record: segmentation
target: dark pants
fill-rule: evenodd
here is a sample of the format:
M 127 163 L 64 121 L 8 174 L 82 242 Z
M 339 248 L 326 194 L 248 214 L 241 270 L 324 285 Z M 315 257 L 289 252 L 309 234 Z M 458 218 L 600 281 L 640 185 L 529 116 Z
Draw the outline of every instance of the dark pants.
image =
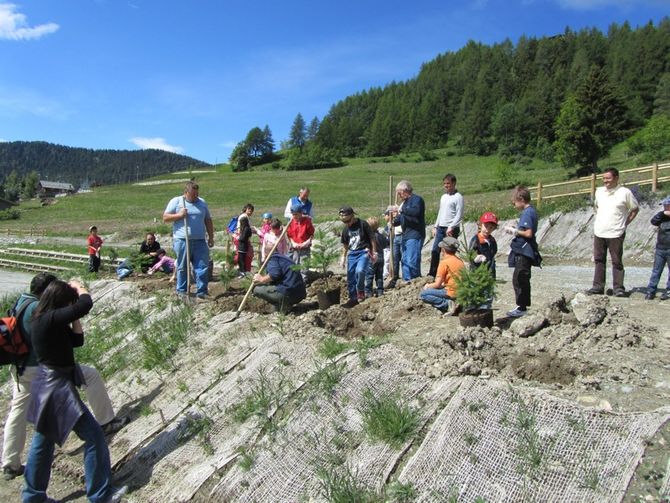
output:
M 661 277 L 663 270 L 667 264 L 668 270 L 668 277 L 666 285 L 666 290 L 670 293 L 670 249 L 667 250 L 656 248 L 654 262 L 652 271 L 648 286 L 648 292 L 655 292 Z
M 366 273 L 365 282 L 365 291 L 366 297 L 371 297 L 373 294 L 373 280 L 376 284 L 376 292 L 377 296 L 382 296 L 384 291 L 383 280 L 383 269 L 384 263 L 383 258 L 379 259 L 375 263 L 370 263 L 370 264 Z
M 432 248 L 431 253 L 431 260 L 428 275 L 434 277 L 436 276 L 439 263 L 440 259 L 440 251 L 439 244 L 447 235 L 447 231 L 448 227 L 442 227 L 438 226 L 436 229 L 436 234 L 434 239 Z M 460 234 L 460 227 L 456 227 L 452 229 L 451 237 L 458 238 Z
M 254 288 L 253 292 L 254 296 L 261 298 L 274 306 L 276 310 L 284 313 L 288 313 L 293 305 L 297 304 L 299 301 L 277 290 L 277 287 L 273 285 L 259 285 Z
M 401 268 L 402 246 L 402 235 L 394 236 L 393 245 L 393 271 L 392 280 L 397 280 L 400 278 Z
M 516 303 L 519 308 L 524 309 L 531 305 L 531 272 L 532 262 L 530 258 L 522 255 L 515 255 L 515 263 L 512 281 L 515 293 Z
M 94 254 L 90 255 L 89 256 L 89 266 L 88 268 L 89 272 L 93 272 L 97 273 L 99 270 L 100 265 L 101 261 L 100 257 Z
M 600 238 L 594 235 L 593 252 L 595 266 L 593 282 L 593 288 L 599 290 L 604 290 L 606 281 L 606 254 L 609 249 L 609 252 L 612 266 L 613 288 L 614 292 L 624 291 L 624 268 L 622 260 L 623 250 L 623 245 L 625 237 L 625 233 L 617 238 Z

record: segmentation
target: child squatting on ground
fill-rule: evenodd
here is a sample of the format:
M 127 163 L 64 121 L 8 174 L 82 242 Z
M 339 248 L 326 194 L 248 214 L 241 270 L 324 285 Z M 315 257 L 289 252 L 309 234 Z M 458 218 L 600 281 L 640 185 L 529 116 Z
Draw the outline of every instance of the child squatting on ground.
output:
M 463 262 L 456 254 L 460 244 L 456 238 L 449 236 L 441 240 L 438 245 L 441 251 L 441 258 L 434 281 L 425 285 L 420 293 L 420 299 L 425 302 L 433 306 L 445 314 L 457 314 L 456 303 L 455 303 L 457 288 L 455 280 L 461 270 L 465 266 Z
M 670 195 L 662 201 L 663 209 L 651 218 L 651 224 L 658 227 L 658 232 L 654 258 L 654 263 L 650 279 L 647 287 L 646 300 L 651 300 L 655 298 L 656 291 L 664 268 L 667 264 L 668 270 L 668 277 L 665 292 L 661 295 L 660 300 L 666 300 L 670 299 Z

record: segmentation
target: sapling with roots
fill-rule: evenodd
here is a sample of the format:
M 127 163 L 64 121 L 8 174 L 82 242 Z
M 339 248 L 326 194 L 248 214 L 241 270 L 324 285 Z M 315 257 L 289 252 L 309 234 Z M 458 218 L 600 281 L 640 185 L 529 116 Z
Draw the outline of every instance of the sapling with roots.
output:
M 488 309 L 495 295 L 495 291 L 496 283 L 491 271 L 487 264 L 483 264 L 477 267 L 467 265 L 473 264 L 476 254 L 475 250 L 468 250 L 463 258 L 466 265 L 455 278 L 456 288 L 456 302 L 461 305 L 464 311 L 471 311 L 479 309 Z

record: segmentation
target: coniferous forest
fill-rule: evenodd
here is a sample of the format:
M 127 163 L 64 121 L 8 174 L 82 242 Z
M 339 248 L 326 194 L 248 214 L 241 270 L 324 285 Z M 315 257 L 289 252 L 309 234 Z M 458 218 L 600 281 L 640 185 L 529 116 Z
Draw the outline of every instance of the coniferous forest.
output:
M 22 178 L 29 173 L 37 173 L 40 179 L 54 181 L 71 183 L 77 187 L 84 185 L 101 185 L 133 182 L 160 174 L 193 168 L 209 166 L 207 163 L 185 156 L 157 149 L 135 150 L 99 150 L 71 147 L 36 141 L 31 142 L 18 141 L 14 142 L 0 142 L 0 177 L 6 181 L 9 176 Z
M 612 145 L 629 137 L 645 126 L 654 113 L 670 115 L 670 19 L 664 18 L 660 23 L 633 28 L 626 23 L 611 25 L 606 33 L 593 29 L 574 31 L 568 28 L 562 34 L 539 38 L 523 37 L 515 44 L 508 40 L 490 46 L 472 41 L 458 51 L 445 53 L 424 64 L 415 78 L 404 82 L 394 82 L 382 88 L 373 88 L 348 97 L 334 105 L 320 123 L 315 141 L 320 148 L 348 156 L 383 156 L 400 152 L 445 147 L 449 141 L 463 152 L 483 155 L 497 153 L 507 157 L 522 156 L 555 159 L 590 170 Z

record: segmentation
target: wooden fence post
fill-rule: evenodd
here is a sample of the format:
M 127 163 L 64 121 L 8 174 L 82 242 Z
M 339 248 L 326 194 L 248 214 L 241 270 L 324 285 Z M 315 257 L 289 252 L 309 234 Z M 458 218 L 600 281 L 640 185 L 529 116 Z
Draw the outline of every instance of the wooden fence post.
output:
M 591 201 L 593 202 L 595 201 L 596 181 L 596 174 L 594 173 L 592 173 L 591 178 Z
M 537 209 L 541 206 L 542 198 L 542 182 L 538 180 L 536 199 L 537 199 L 536 204 Z
M 655 162 L 652 167 L 652 184 L 651 191 L 654 193 L 658 192 L 657 191 L 658 175 L 658 164 L 659 163 Z

